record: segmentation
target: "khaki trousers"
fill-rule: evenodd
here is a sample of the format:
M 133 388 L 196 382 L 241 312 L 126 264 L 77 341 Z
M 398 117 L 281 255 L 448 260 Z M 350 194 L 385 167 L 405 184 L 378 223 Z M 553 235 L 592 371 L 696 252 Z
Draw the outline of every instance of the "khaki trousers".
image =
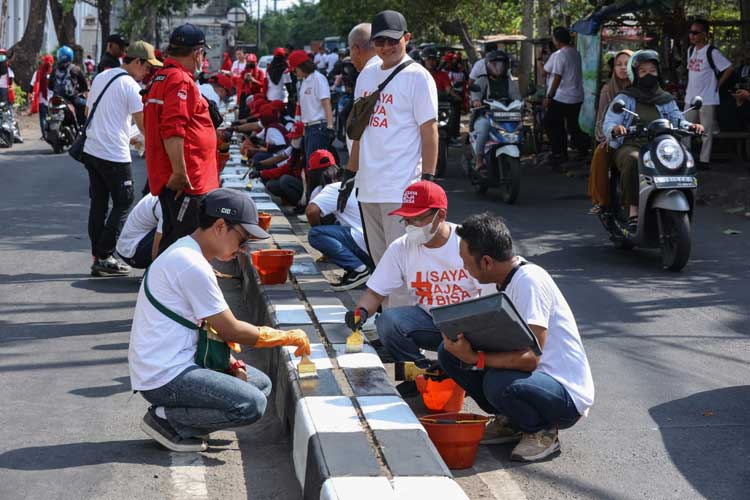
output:
M 700 123 L 704 127 L 706 136 L 702 137 L 702 145 L 699 160 L 705 163 L 709 163 L 711 155 L 714 134 L 719 133 L 719 126 L 717 118 L 718 105 L 703 105 L 699 111 L 693 110 L 685 113 L 685 119 L 694 123 Z M 689 147 L 691 137 L 686 137 L 684 144 Z

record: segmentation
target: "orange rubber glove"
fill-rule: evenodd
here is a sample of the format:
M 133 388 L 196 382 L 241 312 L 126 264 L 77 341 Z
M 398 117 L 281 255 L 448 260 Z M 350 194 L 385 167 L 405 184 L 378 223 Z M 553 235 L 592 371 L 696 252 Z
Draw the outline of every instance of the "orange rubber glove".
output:
M 305 332 L 301 329 L 289 330 L 277 330 L 266 326 L 258 327 L 260 335 L 254 347 L 259 348 L 282 346 L 296 346 L 295 356 L 299 357 L 303 355 L 310 355 L 310 347 L 309 340 Z

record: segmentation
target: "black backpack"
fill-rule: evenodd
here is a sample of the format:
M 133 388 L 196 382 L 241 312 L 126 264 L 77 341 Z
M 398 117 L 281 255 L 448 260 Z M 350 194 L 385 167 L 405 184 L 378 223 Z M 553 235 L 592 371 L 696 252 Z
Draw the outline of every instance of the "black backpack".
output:
M 53 77 L 54 78 L 53 93 L 58 96 L 68 99 L 73 99 L 77 94 L 77 87 L 71 75 L 71 71 L 73 67 L 72 63 L 69 63 L 65 68 L 61 68 L 58 66 L 55 70 Z
M 730 92 L 740 81 L 739 76 L 736 71 L 732 72 L 719 89 L 719 94 L 720 102 L 717 112 L 717 119 L 719 124 L 719 128 L 724 131 L 739 131 L 741 127 L 736 101 Z M 707 61 L 715 76 L 718 83 L 722 72 L 718 71 L 714 61 L 712 53 L 716 49 L 713 45 L 709 45 L 707 51 Z M 688 48 L 688 59 L 694 54 L 695 47 Z

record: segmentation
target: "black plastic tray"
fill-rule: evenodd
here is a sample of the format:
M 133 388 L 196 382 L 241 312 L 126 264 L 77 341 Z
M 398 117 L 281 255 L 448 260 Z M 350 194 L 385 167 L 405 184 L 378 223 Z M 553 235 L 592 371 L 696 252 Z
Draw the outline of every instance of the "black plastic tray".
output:
M 455 304 L 433 308 L 430 312 L 437 327 L 450 339 L 456 340 L 459 333 L 463 333 L 474 349 L 489 352 L 506 352 L 531 348 L 536 355 L 541 355 L 542 351 L 535 336 L 525 321 L 519 314 L 509 298 L 503 291 L 499 293 L 468 300 Z

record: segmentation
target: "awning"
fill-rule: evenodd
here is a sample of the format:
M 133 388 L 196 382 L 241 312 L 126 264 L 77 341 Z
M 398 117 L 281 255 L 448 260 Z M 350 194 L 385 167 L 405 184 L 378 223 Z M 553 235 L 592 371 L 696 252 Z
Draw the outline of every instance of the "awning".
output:
M 572 31 L 585 35 L 594 35 L 598 33 L 602 24 L 623 14 L 641 11 L 647 9 L 658 11 L 671 10 L 674 6 L 674 0 L 613 0 L 597 7 L 594 12 L 587 17 L 574 23 L 572 27 Z

